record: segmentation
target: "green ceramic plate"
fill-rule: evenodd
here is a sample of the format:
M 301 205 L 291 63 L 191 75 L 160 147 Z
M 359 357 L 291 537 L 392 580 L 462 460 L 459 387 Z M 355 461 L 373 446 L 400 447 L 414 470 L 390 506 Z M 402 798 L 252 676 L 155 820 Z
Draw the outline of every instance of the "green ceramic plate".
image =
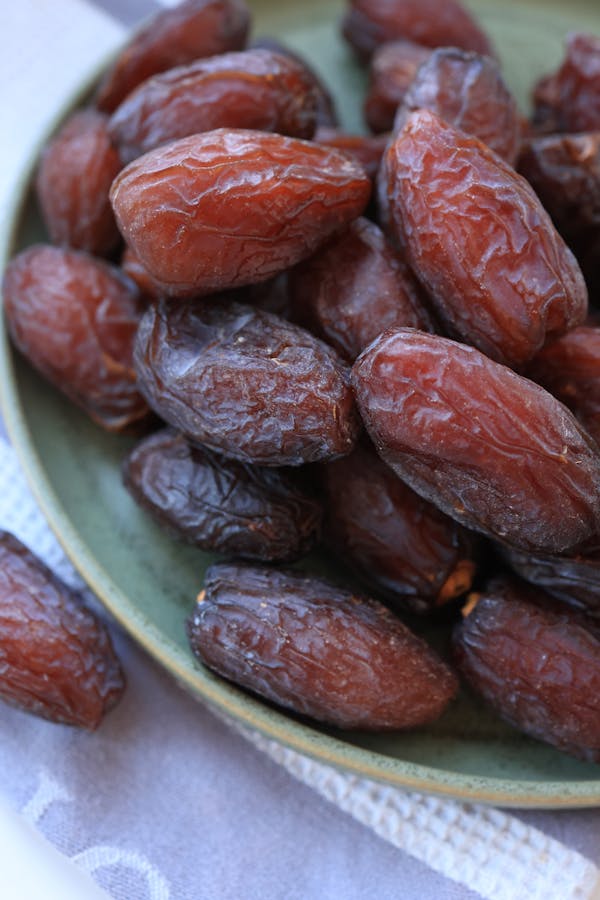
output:
M 119 467 L 129 440 L 104 434 L 43 381 L 12 350 L 0 330 L 0 389 L 4 416 L 13 441 L 38 500 L 71 560 L 116 618 L 186 689 L 243 723 L 319 760 L 395 785 L 459 798 L 522 807 L 573 807 L 600 804 L 600 768 L 578 762 L 516 733 L 471 699 L 462 697 L 435 726 L 409 734 L 374 736 L 310 727 L 244 694 L 196 665 L 186 646 L 183 623 L 202 582 L 208 556 L 168 540 L 133 503 L 120 485 Z M 562 0 L 481 0 L 471 3 L 497 44 L 509 82 L 525 108 L 531 82 L 561 59 L 563 35 L 573 29 L 600 32 L 600 14 L 596 0 L 572 0 L 564 12 Z M 330 0 L 304 0 L 295 4 L 254 0 L 256 33 L 278 34 L 311 59 L 335 89 L 348 128 L 360 128 L 359 102 L 364 80 L 338 36 L 334 24 L 342 5 Z M 28 190 L 31 171 L 24 171 L 22 184 L 16 188 L 13 220 L 2 225 L 3 254 L 7 257 L 44 234 Z M 71 98 L 57 114 L 57 121 L 80 99 Z

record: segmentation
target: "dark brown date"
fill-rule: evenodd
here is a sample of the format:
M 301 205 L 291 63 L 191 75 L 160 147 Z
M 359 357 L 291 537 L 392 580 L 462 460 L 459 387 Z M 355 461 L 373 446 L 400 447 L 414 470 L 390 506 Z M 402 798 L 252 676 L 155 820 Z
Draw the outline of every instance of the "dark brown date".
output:
M 414 490 L 461 523 L 521 549 L 551 553 L 562 552 L 590 538 L 600 526 L 600 450 L 567 409 L 541 387 L 488 358 L 475 349 L 435 335 L 403 329 L 386 332 L 361 355 L 353 368 L 353 380 L 360 412 L 380 455 Z
M 493 55 L 491 44 L 467 10 L 456 0 L 350 0 L 349 8 L 342 22 L 342 33 L 361 59 L 368 60 L 380 45 L 401 39 L 409 40 L 427 47 L 452 46 L 488 55 Z
M 472 540 L 460 526 L 414 492 L 371 450 L 359 445 L 350 456 L 321 467 L 326 513 L 323 532 L 327 543 L 344 563 L 352 567 L 366 584 L 381 593 L 399 609 L 421 614 L 429 613 L 469 590 L 475 571 L 475 565 L 472 559 Z
M 536 85 L 533 96 L 534 106 L 533 124 L 537 131 L 550 132 L 582 132 L 600 130 L 600 37 L 579 33 L 568 35 L 565 59 L 557 72 L 545 77 Z
M 566 556 L 542 555 L 529 553 L 509 548 L 503 548 L 504 556 L 514 571 L 532 585 L 541 588 L 562 602 L 581 611 L 596 619 L 600 618 L 600 552 L 596 544 L 592 549 L 585 548 Z
M 492 58 L 450 47 L 434 50 L 419 68 L 407 90 L 395 118 L 394 131 L 400 131 L 410 113 L 420 109 L 429 109 L 446 122 L 463 132 L 476 136 L 511 165 L 515 165 L 520 143 L 520 119 L 516 103 L 505 83 L 497 63 Z
M 194 291 L 201 295 L 266 280 L 313 253 L 320 245 L 360 215 L 369 200 L 371 185 L 363 169 L 342 153 L 317 144 L 277 135 L 251 131 L 223 129 L 182 139 L 148 153 L 125 168 L 112 185 L 111 198 L 120 229 L 152 277 L 169 286 L 172 295 Z
M 99 88 L 96 100 L 98 108 L 106 112 L 113 112 L 129 93 L 149 77 L 177 66 L 184 65 L 200 58 L 243 49 L 245 45 L 250 23 L 250 14 L 243 0 L 184 0 L 173 8 L 164 10 L 157 14 L 132 38 L 103 79 Z
M 349 370 L 333 350 L 303 329 L 264 311 L 235 303 L 202 300 L 185 304 L 160 303 L 149 308 L 142 319 L 135 346 L 135 363 L 141 389 L 152 408 L 168 423 L 185 434 L 192 442 L 202 444 L 230 458 L 265 466 L 295 465 L 341 456 L 351 452 L 361 428 L 349 383 Z
M 384 330 L 395 325 L 418 328 L 429 331 L 435 330 L 430 316 L 425 307 L 419 286 L 401 258 L 387 242 L 381 230 L 372 222 L 360 217 L 345 232 L 290 272 L 289 287 L 294 319 L 335 348 L 343 358 L 352 363 L 364 348 Z
M 158 522 L 173 534 L 205 550 L 261 561 L 292 561 L 307 553 L 315 543 L 320 533 L 322 513 L 320 504 L 301 490 L 286 473 L 277 469 L 263 469 L 224 459 L 203 448 L 190 446 L 181 435 L 167 430 L 149 436 L 131 452 L 124 465 L 124 483 L 139 504 L 149 511 Z
M 429 648 L 382 605 L 315 578 L 270 569 L 216 564 L 207 571 L 204 589 L 186 626 L 193 653 L 206 665 L 224 677 L 269 700 L 296 712 L 341 728 L 383 731 L 418 727 L 439 717 L 456 693 L 457 683 L 454 674 Z
M 582 617 L 568 610 L 560 612 L 554 607 L 544 609 L 542 596 L 533 604 L 519 586 L 504 582 L 497 582 L 490 585 L 456 631 L 454 637 L 455 658 L 460 671 L 474 690 L 481 695 L 507 720 L 521 731 L 582 759 L 600 762 L 600 638 L 584 626 Z
M 112 115 L 109 126 L 111 137 L 119 147 L 122 158 L 126 163 L 146 152 L 171 141 L 191 135 L 220 128 L 239 128 L 278 133 L 308 139 L 314 135 L 316 125 L 317 95 L 313 80 L 308 76 L 304 67 L 290 58 L 271 51 L 256 49 L 208 58 L 161 73 L 146 81 L 127 97 Z
M 405 248 L 409 265 L 428 291 L 433 305 L 448 333 L 470 343 L 495 360 L 518 368 L 532 358 L 546 342 L 584 321 L 587 310 L 587 292 L 581 270 L 529 184 L 482 142 L 453 128 L 429 111 L 423 110 L 409 115 L 402 131 L 386 153 L 382 188 L 388 207 L 392 236 Z
M 376 133 L 388 132 L 392 130 L 397 110 L 415 76 L 419 66 L 429 58 L 432 50 L 407 40 L 388 42 L 377 49 L 371 61 L 369 76 L 369 87 L 364 106 L 365 120 L 372 131 Z
M 69 246 L 101 256 L 110 254 L 119 244 L 120 236 L 109 200 L 109 190 L 112 182 L 122 167 L 121 159 L 109 136 L 107 117 L 94 110 L 84 110 L 71 115 L 43 151 L 36 180 L 36 188 L 43 218 L 52 242 Z
M 389 139 L 389 134 L 373 136 L 348 134 L 338 129 L 322 126 L 317 129 L 313 139 L 316 142 L 338 150 L 346 154 L 362 167 L 372 182 L 376 179 L 382 157 Z
M 138 294 L 134 284 L 115 268 L 82 252 L 35 244 L 9 262 L 3 282 L 4 308 L 9 331 L 18 348 L 44 376 L 87 412 L 94 421 L 110 430 L 119 431 L 147 417 L 148 409 L 137 388 L 132 359 L 133 345 L 140 314 Z
M 0 697 L 10 704 L 52 721 L 92 729 L 97 727 L 106 713 L 118 703 L 125 686 L 125 681 L 108 632 L 99 620 L 86 608 L 78 595 L 57 579 L 49 569 L 12 535 L 0 531 Z

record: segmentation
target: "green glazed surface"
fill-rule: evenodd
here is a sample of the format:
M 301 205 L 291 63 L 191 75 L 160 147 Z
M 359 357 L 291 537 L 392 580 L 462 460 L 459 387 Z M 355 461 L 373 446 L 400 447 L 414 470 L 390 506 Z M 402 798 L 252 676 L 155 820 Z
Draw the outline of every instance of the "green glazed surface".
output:
M 520 807 L 574 807 L 600 804 L 600 768 L 577 761 L 518 734 L 471 698 L 462 697 L 437 724 L 413 733 L 378 736 L 339 732 L 307 725 L 247 695 L 196 665 L 187 647 L 183 623 L 201 586 L 209 556 L 169 540 L 134 504 L 120 484 L 120 463 L 131 442 L 126 438 L 105 434 L 43 381 L 11 350 L 0 322 L 0 393 L 6 425 L 36 496 L 71 560 L 119 622 L 188 690 L 244 724 L 320 760 L 388 783 L 458 798 Z M 509 83 L 525 111 L 531 83 L 561 60 L 564 34 L 573 30 L 600 31 L 600 8 L 595 0 L 571 0 L 567 7 L 561 0 L 502 0 L 474 0 L 469 4 L 495 41 Z M 335 21 L 344 5 L 330 0 L 304 0 L 295 4 L 254 0 L 255 34 L 277 34 L 308 57 L 333 88 L 348 130 L 359 130 L 364 78 L 336 31 Z M 44 235 L 34 202 L 29 195 L 30 167 L 24 162 L 23 179 L 15 188 L 13 217 L 0 228 L 3 259 Z M 66 97 L 64 108 L 57 111 L 57 123 L 78 100 Z

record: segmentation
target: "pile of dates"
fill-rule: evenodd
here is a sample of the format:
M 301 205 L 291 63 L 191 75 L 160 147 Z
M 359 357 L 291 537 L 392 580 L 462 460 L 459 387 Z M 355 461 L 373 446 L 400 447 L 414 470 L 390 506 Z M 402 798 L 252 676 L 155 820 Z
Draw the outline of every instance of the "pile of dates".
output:
M 47 145 L 37 172 L 37 195 L 52 244 L 30 247 L 10 262 L 4 281 L 4 310 L 11 337 L 34 366 L 105 429 L 136 432 L 142 440 L 124 460 L 124 482 L 135 499 L 173 536 L 223 557 L 209 568 L 186 628 L 195 657 L 220 675 L 298 714 L 344 729 L 390 730 L 421 726 L 439 717 L 457 694 L 460 677 L 518 729 L 586 760 L 600 761 L 600 327 L 587 302 L 600 285 L 600 37 L 569 35 L 563 64 L 534 87 L 532 119 L 520 115 L 487 35 L 457 0 L 350 0 L 340 30 L 370 78 L 363 111 L 371 136 L 345 134 L 327 88 L 301 57 L 271 38 L 248 43 L 250 15 L 242 0 L 187 0 L 155 17 L 129 42 L 101 83 L 91 106 L 72 115 Z M 443 660 L 415 631 L 424 620 L 452 623 L 451 649 Z M 317 546 L 336 560 L 343 587 L 310 573 L 313 558 L 289 567 Z

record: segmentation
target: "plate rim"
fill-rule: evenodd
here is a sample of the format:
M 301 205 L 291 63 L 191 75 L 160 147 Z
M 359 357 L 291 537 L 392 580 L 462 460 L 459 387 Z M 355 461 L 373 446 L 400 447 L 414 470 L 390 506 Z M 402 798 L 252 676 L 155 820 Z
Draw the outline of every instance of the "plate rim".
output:
M 178 657 L 181 652 L 175 643 L 149 622 L 114 583 L 86 544 L 80 540 L 41 462 L 20 403 L 13 348 L 9 340 L 2 313 L 0 317 L 0 405 L 9 438 L 37 503 L 69 560 L 100 601 L 128 635 L 135 641 L 190 694 L 239 726 L 251 728 L 268 738 L 326 765 L 395 787 L 463 801 L 515 808 L 548 809 L 586 808 L 600 805 L 600 779 L 544 782 L 465 774 L 446 769 L 406 761 L 351 744 L 288 718 L 285 711 L 272 710 L 259 700 L 245 694 L 239 689 L 213 676 L 206 682 L 194 677 L 199 665 L 182 665 Z M 6 223 L 0 230 L 0 274 L 11 257 L 41 149 L 62 119 L 88 95 L 114 53 L 109 53 L 99 66 L 95 63 L 77 88 L 66 95 L 46 129 L 41 133 L 24 162 L 8 199 Z

